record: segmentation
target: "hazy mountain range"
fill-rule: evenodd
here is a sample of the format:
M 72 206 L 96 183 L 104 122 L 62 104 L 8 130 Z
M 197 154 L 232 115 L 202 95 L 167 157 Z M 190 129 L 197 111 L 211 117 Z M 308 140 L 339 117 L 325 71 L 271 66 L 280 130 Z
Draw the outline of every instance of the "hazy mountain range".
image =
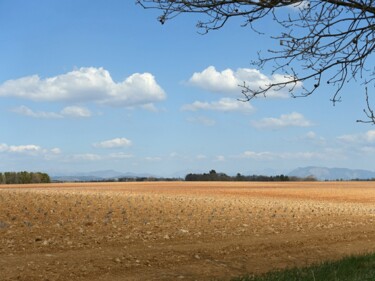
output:
M 375 178 L 375 171 L 353 169 L 339 168 L 335 168 L 317 167 L 311 166 L 309 167 L 299 167 L 287 174 L 289 176 L 293 176 L 303 178 L 312 176 L 321 181 L 328 180 L 343 180 L 362 179 L 362 180 Z M 159 176 L 146 173 L 142 173 L 120 172 L 113 170 L 100 170 L 102 171 L 84 172 L 80 173 L 68 174 L 52 175 L 51 178 L 57 181 L 90 181 L 111 180 L 121 178 L 130 178 L 157 177 Z M 171 177 L 182 178 L 186 175 L 182 175 L 180 171 Z
M 137 173 L 125 172 L 127 173 L 120 172 L 113 170 L 99 170 L 101 171 L 84 172 L 80 173 L 66 174 L 53 175 L 51 176 L 52 180 L 59 181 L 92 181 L 109 180 L 121 178 L 134 178 L 151 177 L 155 177 L 154 175 L 146 173 Z
M 294 176 L 302 178 L 312 176 L 319 180 L 343 180 L 362 179 L 362 180 L 375 178 L 375 173 L 374 171 L 355 169 L 340 168 L 336 168 L 316 167 L 311 166 L 309 167 L 301 167 L 294 170 L 289 173 L 288 176 Z

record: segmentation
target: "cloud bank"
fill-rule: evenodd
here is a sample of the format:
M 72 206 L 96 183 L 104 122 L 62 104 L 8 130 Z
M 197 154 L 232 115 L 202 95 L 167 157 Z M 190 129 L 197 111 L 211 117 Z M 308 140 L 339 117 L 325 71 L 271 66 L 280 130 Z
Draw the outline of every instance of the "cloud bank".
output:
M 212 119 L 208 118 L 204 116 L 199 116 L 197 117 L 191 117 L 187 118 L 187 121 L 191 123 L 197 123 L 206 126 L 214 126 L 216 123 L 216 121 Z
M 103 68 L 87 67 L 83 67 L 67 73 L 56 76 L 43 79 L 36 75 L 28 76 L 13 80 L 9 80 L 0 85 L 0 97 L 13 97 L 37 101 L 81 103 L 86 102 L 93 102 L 105 105 L 119 107 L 128 107 L 145 105 L 164 100 L 166 97 L 164 90 L 158 85 L 153 75 L 149 73 L 135 73 L 118 83 L 114 82 L 109 72 Z
M 242 102 L 235 99 L 229 98 L 223 98 L 218 101 L 210 102 L 206 102 L 196 101 L 191 104 L 184 105 L 181 110 L 187 111 L 210 110 L 214 111 L 227 112 L 235 112 L 248 113 L 252 113 L 254 110 L 253 106 L 250 103 L 246 102 Z
M 375 130 L 368 130 L 367 132 L 359 134 L 351 134 L 339 136 L 338 139 L 339 140 L 346 143 L 353 144 L 370 144 L 375 143 Z
M 272 84 L 289 81 L 293 78 L 284 75 L 276 74 L 269 76 L 264 75 L 258 69 L 243 68 L 239 68 L 235 71 L 231 69 L 226 69 L 220 72 L 213 66 L 209 66 L 201 72 L 195 72 L 188 81 L 189 84 L 208 91 L 213 92 L 229 94 L 237 94 L 241 92 L 239 85 L 243 85 L 244 81 L 248 87 L 254 90 L 258 90 Z M 290 96 L 289 90 L 291 87 L 276 91 L 270 91 L 267 93 L 267 97 L 282 98 L 286 98 Z M 298 83 L 295 88 L 297 91 L 303 84 Z
M 114 148 L 122 148 L 130 146 L 132 143 L 131 141 L 125 138 L 113 138 L 115 139 L 107 140 L 98 143 L 94 143 L 93 146 L 99 148 L 111 149 Z
M 307 127 L 312 126 L 312 123 L 308 120 L 301 114 L 296 112 L 293 112 L 289 114 L 283 114 L 278 118 L 264 118 L 260 120 L 251 122 L 252 126 L 258 128 L 263 129 L 271 129 L 289 127 Z
M 54 148 L 50 149 L 42 148 L 41 146 L 32 144 L 22 145 L 9 145 L 4 143 L 0 143 L 0 153 L 5 153 L 18 154 L 34 156 L 51 154 L 52 155 L 56 155 L 61 153 L 61 150 L 58 148 Z
M 93 116 L 89 109 L 79 106 L 69 106 L 64 108 L 58 113 L 54 112 L 36 111 L 35 111 L 31 109 L 26 106 L 23 105 L 13 109 L 12 111 L 18 114 L 26 116 L 35 118 L 50 119 L 62 118 L 66 117 L 77 118 L 85 118 Z
M 323 159 L 327 157 L 324 153 L 314 152 L 294 152 L 296 153 L 290 152 L 270 152 L 266 151 L 262 152 L 246 151 L 240 156 L 240 158 L 244 158 L 260 160 L 267 160 L 269 161 L 279 159 L 302 159 L 306 160 L 313 159 Z

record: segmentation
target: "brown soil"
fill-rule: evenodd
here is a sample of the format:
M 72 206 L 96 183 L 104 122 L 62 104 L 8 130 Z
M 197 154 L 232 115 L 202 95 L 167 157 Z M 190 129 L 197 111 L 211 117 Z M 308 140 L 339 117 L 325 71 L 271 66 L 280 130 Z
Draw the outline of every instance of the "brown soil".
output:
M 375 252 L 375 182 L 300 183 L 207 183 L 163 182 L 159 183 L 107 183 L 0 186 L 0 272 L 1 280 L 150 280 L 226 280 L 246 274 L 257 274 L 271 270 L 304 265 L 335 259 L 352 254 Z

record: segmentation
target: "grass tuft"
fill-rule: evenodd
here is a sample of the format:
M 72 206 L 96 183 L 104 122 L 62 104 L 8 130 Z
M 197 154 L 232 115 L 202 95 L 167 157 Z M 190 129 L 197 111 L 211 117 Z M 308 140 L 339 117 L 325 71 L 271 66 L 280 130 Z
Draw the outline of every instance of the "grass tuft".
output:
M 338 261 L 330 262 L 325 262 L 319 265 L 302 268 L 295 268 L 279 271 L 270 272 L 259 276 L 247 276 L 234 279 L 231 281 L 375 281 L 375 253 L 359 256 L 351 256 Z

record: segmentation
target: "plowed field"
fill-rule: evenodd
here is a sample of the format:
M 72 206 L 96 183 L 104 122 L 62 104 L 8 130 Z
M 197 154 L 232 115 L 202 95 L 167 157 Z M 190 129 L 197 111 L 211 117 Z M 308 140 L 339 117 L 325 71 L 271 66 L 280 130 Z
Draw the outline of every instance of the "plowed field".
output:
M 279 268 L 302 266 L 326 260 L 336 259 L 351 254 L 375 252 L 375 183 L 370 182 L 304 183 L 212 183 L 160 182 L 156 183 L 115 183 L 61 184 L 13 186 L 0 186 L 0 280 L 7 280 L 152 280 L 227 280 L 248 273 L 256 274 Z

